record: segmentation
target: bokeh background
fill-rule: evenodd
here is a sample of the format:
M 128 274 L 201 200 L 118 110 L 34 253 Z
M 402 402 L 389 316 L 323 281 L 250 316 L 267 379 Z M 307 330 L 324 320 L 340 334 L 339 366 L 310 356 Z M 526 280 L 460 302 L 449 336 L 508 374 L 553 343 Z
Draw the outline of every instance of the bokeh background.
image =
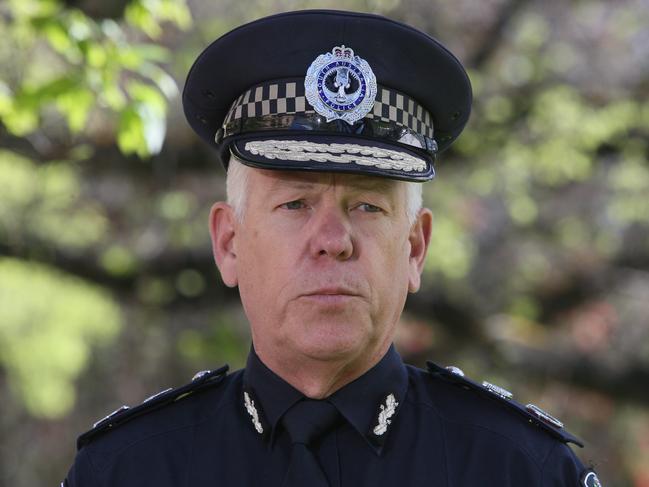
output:
M 425 201 L 435 214 L 435 227 L 422 290 L 409 299 L 396 342 L 406 361 L 423 366 L 426 359 L 459 366 L 476 380 L 488 380 L 513 391 L 518 401 L 535 403 L 563 420 L 589 446 L 578 453 L 598 469 L 605 485 L 649 487 L 649 2 L 645 0 L 353 0 L 329 2 L 278 0 L 1 0 L 0 5 L 0 459 L 0 486 L 58 485 L 73 459 L 75 437 L 120 404 L 136 404 L 159 390 L 187 382 L 195 371 L 229 363 L 234 370 L 243 364 L 250 340 L 237 292 L 224 287 L 213 264 L 206 220 L 211 203 L 224 197 L 223 173 L 207 146 L 191 133 L 182 114 L 179 94 L 192 61 L 209 42 L 239 24 L 280 11 L 305 8 L 337 8 L 380 13 L 415 26 L 442 40 L 468 67 L 475 94 L 474 112 L 463 137 L 439 160 L 437 180 L 425 186 Z

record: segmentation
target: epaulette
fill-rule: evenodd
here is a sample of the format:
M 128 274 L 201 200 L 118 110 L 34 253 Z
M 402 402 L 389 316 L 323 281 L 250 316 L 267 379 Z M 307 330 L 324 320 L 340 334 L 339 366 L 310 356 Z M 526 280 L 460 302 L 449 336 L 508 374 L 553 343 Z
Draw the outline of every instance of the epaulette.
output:
M 515 401 L 512 393 L 500 387 L 485 381 L 480 384 L 466 377 L 461 369 L 453 366 L 445 367 L 439 366 L 427 360 L 427 367 L 430 374 L 447 382 L 453 383 L 468 390 L 472 390 L 483 396 L 488 397 L 499 402 L 522 416 L 531 424 L 542 429 L 564 443 L 573 443 L 581 447 L 585 446 L 583 442 L 566 430 L 562 422 L 533 404 L 524 405 Z
M 78 450 L 90 442 L 93 438 L 117 427 L 136 417 L 158 409 L 182 399 L 196 392 L 204 389 L 213 387 L 221 383 L 227 373 L 230 366 L 226 365 L 214 371 L 207 370 L 196 373 L 190 383 L 177 388 L 169 388 L 153 395 L 144 400 L 141 404 L 131 407 L 124 405 L 100 420 L 93 424 L 93 428 L 79 436 L 77 440 L 77 448 Z

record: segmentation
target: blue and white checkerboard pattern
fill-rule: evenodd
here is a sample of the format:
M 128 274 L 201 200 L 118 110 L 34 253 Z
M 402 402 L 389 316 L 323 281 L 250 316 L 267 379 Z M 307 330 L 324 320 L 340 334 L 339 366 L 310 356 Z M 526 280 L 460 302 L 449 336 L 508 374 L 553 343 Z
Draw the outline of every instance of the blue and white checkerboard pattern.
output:
M 304 84 L 302 80 L 289 80 L 264 83 L 251 88 L 238 97 L 232 105 L 224 121 L 223 126 L 235 120 L 272 115 L 280 115 L 300 113 L 316 113 L 306 99 Z M 410 97 L 397 91 L 379 85 L 376 100 L 371 111 L 367 114 L 365 118 L 376 119 L 387 122 L 394 122 L 422 135 L 432 138 L 434 133 L 432 116 L 422 106 Z

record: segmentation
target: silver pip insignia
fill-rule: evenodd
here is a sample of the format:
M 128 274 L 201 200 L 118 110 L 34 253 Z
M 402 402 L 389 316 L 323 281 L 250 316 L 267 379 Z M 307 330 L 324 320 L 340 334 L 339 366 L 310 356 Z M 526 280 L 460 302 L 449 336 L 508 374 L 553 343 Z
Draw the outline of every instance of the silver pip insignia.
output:
M 537 406 L 533 404 L 527 404 L 526 409 L 540 419 L 558 428 L 563 428 L 564 424 L 559 420 Z
M 352 124 L 364 117 L 372 108 L 376 99 L 377 89 L 376 77 L 367 61 L 355 55 L 352 49 L 343 45 L 334 47 L 331 52 L 319 55 L 309 67 L 305 79 L 305 94 L 308 101 L 313 107 L 315 111 L 326 118 L 328 122 L 336 119 L 340 119 Z

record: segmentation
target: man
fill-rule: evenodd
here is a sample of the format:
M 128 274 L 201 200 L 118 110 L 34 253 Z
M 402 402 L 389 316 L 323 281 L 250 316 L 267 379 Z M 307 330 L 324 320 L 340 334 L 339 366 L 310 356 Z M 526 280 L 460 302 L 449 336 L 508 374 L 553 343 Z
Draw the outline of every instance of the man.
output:
M 79 438 L 79 454 L 64 484 L 70 486 L 457 486 L 600 486 L 596 473 L 582 465 L 566 444 L 580 442 L 563 428 L 560 422 L 535 406 L 517 404 L 509 392 L 492 384 L 472 382 L 457 367 L 443 368 L 430 363 L 427 371 L 405 366 L 391 344 L 408 292 L 417 292 L 432 228 L 431 211 L 421 208 L 421 183 L 433 178 L 436 153 L 450 145 L 468 121 L 471 99 L 470 83 L 459 61 L 435 40 L 407 26 L 373 15 L 328 11 L 303 11 L 272 16 L 243 26 L 218 39 L 199 56 L 188 77 L 183 99 L 186 115 L 196 132 L 215 147 L 227 170 L 228 201 L 214 204 L 209 220 L 215 260 L 226 286 L 237 286 L 251 327 L 253 345 L 245 369 L 228 375 L 225 369 L 198 374 L 190 385 L 163 392 L 135 408 L 118 410 Z

